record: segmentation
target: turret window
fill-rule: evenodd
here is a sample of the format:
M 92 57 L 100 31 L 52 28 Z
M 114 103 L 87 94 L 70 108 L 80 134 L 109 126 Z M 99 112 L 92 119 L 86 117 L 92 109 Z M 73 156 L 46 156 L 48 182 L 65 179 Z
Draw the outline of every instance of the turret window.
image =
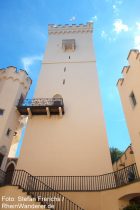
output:
M 4 113 L 4 109 L 0 109 L 0 115 L 1 117 Z
M 12 130 L 9 128 L 8 129 L 6 133 L 7 137 L 8 135 L 9 137 Z
M 130 99 L 132 107 L 134 108 L 135 107 L 137 103 L 135 95 L 133 91 L 132 91 L 130 95 Z

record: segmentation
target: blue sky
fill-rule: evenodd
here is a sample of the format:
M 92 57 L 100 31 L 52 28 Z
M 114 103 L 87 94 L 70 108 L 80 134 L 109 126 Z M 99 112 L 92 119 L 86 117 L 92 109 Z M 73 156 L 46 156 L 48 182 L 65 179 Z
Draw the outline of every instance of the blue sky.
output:
M 99 79 L 105 117 L 107 129 L 107 133 L 110 146 L 118 147 L 119 149 L 124 150 L 129 145 L 130 141 L 128 132 L 120 101 L 119 95 L 116 86 L 116 82 L 121 76 L 121 71 L 124 65 L 128 65 L 127 60 L 127 56 L 131 48 L 140 49 L 140 0 L 72 0 L 68 1 L 60 0 L 0 0 L 0 68 L 5 68 L 11 65 L 15 66 L 19 69 L 25 69 L 33 80 L 33 84 L 28 95 L 28 98 L 32 96 L 40 70 L 42 57 L 44 53 L 48 38 L 47 29 L 48 24 L 74 24 L 85 23 L 89 21 L 94 22 L 94 31 L 93 36 L 96 55 Z

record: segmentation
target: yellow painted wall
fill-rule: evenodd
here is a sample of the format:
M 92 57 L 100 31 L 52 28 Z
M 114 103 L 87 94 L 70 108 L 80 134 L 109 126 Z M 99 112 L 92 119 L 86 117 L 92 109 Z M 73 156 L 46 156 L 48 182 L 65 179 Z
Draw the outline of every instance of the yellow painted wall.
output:
M 17 112 L 16 107 L 22 94 L 26 96 L 26 92 L 27 93 L 31 83 L 30 77 L 29 79 L 27 75 L 23 70 L 16 72 L 16 68 L 14 67 L 7 67 L 6 69 L 2 69 L 0 72 L 0 82 L 2 82 L 2 85 L 0 91 L 0 98 L 3 100 L 0 100 L 0 109 L 4 109 L 4 114 L 0 116 L 0 147 L 5 146 L 7 151 L 6 152 L 5 157 L 2 164 L 1 169 L 4 170 L 5 168 L 6 163 L 8 154 L 12 143 L 13 136 L 15 131 L 19 125 L 19 122 L 20 114 Z M 6 135 L 8 128 L 11 129 L 10 135 L 8 136 Z
M 127 124 L 131 139 L 132 143 L 132 147 L 134 151 L 135 160 L 140 174 L 140 52 L 137 50 L 131 50 L 129 54 L 128 59 L 129 66 L 123 68 L 123 72 L 122 70 L 123 75 L 123 79 L 120 79 L 118 82 L 118 87 L 124 112 L 125 114 Z M 134 107 L 130 99 L 130 95 L 133 90 L 137 103 L 135 107 Z
M 61 192 L 62 196 L 63 195 L 81 207 L 86 210 L 121 210 L 126 206 L 129 204 L 129 199 L 135 197 L 136 195 L 140 195 L 140 182 L 138 182 L 116 189 L 98 192 Z M 0 202 L 2 202 L 1 199 L 3 195 L 7 196 L 11 196 L 15 198 L 15 202 L 12 203 L 17 204 L 17 198 L 18 196 L 27 197 L 27 195 L 28 194 L 24 193 L 16 187 L 10 187 L 6 186 L 8 187 L 1 187 L 0 190 Z M 29 204 L 27 203 L 31 204 L 33 203 L 36 204 L 40 204 L 31 201 L 27 202 L 28 201 L 22 203 Z
M 42 65 L 40 76 L 34 98 L 52 98 L 56 93 L 63 96 L 65 113 L 63 117 L 52 116 L 48 120 L 47 116 L 33 116 L 28 122 L 26 131 L 17 168 L 20 169 L 24 169 L 35 175 L 94 175 L 107 173 L 112 171 L 112 167 L 109 150 L 103 113 L 96 67 L 96 61 L 92 45 L 92 24 L 88 24 L 85 26 L 68 26 L 63 28 L 61 27 L 49 27 L 49 39 L 47 48 Z M 64 52 L 62 48 L 62 40 L 66 39 L 75 39 L 76 44 L 76 48 L 74 52 Z M 65 79 L 65 83 L 63 86 L 63 79 Z M 66 71 L 63 70 L 66 66 Z

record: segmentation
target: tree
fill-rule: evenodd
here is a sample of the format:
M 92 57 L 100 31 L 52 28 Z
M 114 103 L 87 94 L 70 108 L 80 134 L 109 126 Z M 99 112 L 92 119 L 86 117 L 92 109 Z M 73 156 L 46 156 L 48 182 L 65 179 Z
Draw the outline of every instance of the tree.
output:
M 121 151 L 117 148 L 112 147 L 111 146 L 110 151 L 111 156 L 112 164 L 116 161 L 122 156 L 123 152 L 124 151 Z

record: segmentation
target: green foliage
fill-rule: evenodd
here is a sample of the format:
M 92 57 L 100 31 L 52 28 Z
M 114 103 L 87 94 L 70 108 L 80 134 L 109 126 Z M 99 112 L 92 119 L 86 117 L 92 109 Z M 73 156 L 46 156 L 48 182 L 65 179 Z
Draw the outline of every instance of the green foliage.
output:
M 140 210 L 140 204 L 131 204 L 126 207 L 122 209 L 124 210 Z
M 121 151 L 117 148 L 112 147 L 110 148 L 111 160 L 112 160 L 112 164 L 120 158 L 123 153 L 122 151 Z

